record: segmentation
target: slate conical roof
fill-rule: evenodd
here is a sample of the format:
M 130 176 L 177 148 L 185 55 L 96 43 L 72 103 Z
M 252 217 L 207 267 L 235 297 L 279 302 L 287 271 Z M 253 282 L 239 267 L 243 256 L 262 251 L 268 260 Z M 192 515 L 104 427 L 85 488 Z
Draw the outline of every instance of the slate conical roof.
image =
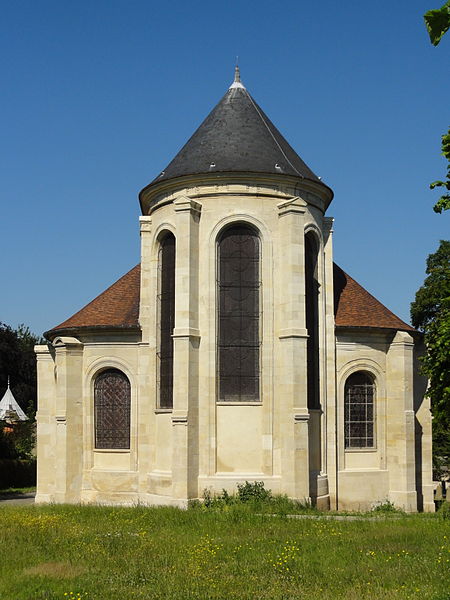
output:
M 151 184 L 185 175 L 221 172 L 248 172 L 285 174 L 305 178 L 319 182 L 319 179 L 297 154 L 254 100 L 240 81 L 239 70 L 236 66 L 235 80 L 221 100 L 171 162 Z

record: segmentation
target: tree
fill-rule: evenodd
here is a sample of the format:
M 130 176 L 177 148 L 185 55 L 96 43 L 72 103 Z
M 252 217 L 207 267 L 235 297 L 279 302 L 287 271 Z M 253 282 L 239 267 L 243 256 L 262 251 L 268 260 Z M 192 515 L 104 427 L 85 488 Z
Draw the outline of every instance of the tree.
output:
M 450 128 L 448 133 L 442 136 L 442 155 L 446 158 L 448 162 L 447 169 L 447 177 L 446 181 L 439 180 L 434 182 L 430 184 L 430 188 L 433 189 L 436 187 L 444 187 L 448 191 L 450 191 Z M 433 208 L 434 212 L 440 213 L 444 210 L 450 209 L 450 194 L 448 193 L 443 195 L 442 195 L 438 201 Z
M 425 336 L 426 353 L 422 358 L 422 373 L 430 379 L 427 394 L 430 398 L 433 417 L 433 450 L 435 467 L 439 467 L 439 462 L 450 462 L 450 241 L 441 240 L 438 250 L 427 258 L 426 278 L 423 285 L 417 292 L 414 301 L 411 305 L 411 319 L 414 326 L 424 332 Z
M 424 16 L 425 23 L 429 34 L 431 43 L 436 47 L 444 35 L 450 27 L 450 0 L 449 0 L 439 9 L 434 9 L 427 12 Z M 447 177 L 446 181 L 438 180 L 430 184 L 430 188 L 443 187 L 450 191 L 450 128 L 448 133 L 442 136 L 442 155 L 448 160 L 447 171 Z M 435 212 L 440 213 L 444 210 L 450 209 L 450 194 L 443 194 L 433 208 Z
M 11 458 L 23 458 L 30 454 L 33 446 L 35 426 L 34 427 L 37 399 L 37 383 L 36 360 L 34 352 L 34 344 L 45 343 L 42 339 L 30 332 L 29 328 L 22 324 L 15 330 L 6 324 L 0 323 L 0 399 L 6 389 L 9 376 L 11 390 L 19 404 L 29 418 L 27 422 L 20 423 L 15 426 L 14 436 L 6 435 L 0 435 L 0 456 Z

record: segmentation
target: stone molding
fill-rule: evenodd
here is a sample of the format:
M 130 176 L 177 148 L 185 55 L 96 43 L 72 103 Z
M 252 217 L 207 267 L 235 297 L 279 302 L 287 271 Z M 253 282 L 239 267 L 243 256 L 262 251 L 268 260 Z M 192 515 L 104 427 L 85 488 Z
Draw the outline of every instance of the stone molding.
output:
M 139 218 L 140 228 L 140 232 L 143 233 L 150 233 L 152 229 L 152 217 L 148 216 L 140 216 Z
M 181 327 L 179 328 L 174 328 L 172 336 L 172 338 L 193 338 L 200 339 L 201 335 L 199 329 L 191 327 Z
M 278 338 L 281 339 L 304 338 L 309 338 L 308 332 L 306 328 L 287 328 L 279 331 Z
M 189 212 L 195 216 L 200 216 L 202 207 L 202 205 L 188 197 L 182 196 L 175 199 L 173 203 L 175 212 Z
M 188 415 L 184 413 L 182 414 L 172 414 L 171 421 L 172 421 L 172 425 L 182 425 L 187 426 L 188 422 Z
M 277 204 L 278 212 L 278 216 L 281 217 L 291 213 L 298 214 L 304 214 L 306 211 L 307 204 L 302 198 L 298 197 L 294 197 L 286 201 L 283 201 Z
M 74 337 L 56 336 L 51 345 L 57 349 L 64 348 L 72 350 L 77 349 L 82 350 L 83 344 L 81 341 Z
M 296 424 L 299 423 L 306 423 L 310 420 L 310 416 L 309 413 L 295 413 L 294 416 L 294 421 Z

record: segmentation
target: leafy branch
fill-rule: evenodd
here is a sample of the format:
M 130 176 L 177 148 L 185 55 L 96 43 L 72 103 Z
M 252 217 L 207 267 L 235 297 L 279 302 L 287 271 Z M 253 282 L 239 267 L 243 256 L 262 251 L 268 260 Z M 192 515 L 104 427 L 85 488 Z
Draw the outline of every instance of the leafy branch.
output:
M 431 43 L 436 47 L 439 43 L 444 35 L 450 27 L 450 0 L 448 0 L 441 8 L 428 11 L 424 16 L 425 23 L 429 34 Z
M 442 136 L 442 155 L 446 158 L 448 162 L 447 169 L 447 180 L 445 181 L 438 180 L 430 184 L 430 189 L 433 189 L 437 187 L 442 187 L 449 191 L 450 191 L 450 128 L 448 133 Z M 449 193 L 443 194 L 433 208 L 434 212 L 440 213 L 444 210 L 450 209 L 450 195 Z

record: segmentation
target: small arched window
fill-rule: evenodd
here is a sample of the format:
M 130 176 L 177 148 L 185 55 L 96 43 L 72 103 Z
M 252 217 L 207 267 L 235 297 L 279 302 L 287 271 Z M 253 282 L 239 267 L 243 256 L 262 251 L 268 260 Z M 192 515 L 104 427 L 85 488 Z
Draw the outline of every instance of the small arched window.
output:
M 358 448 L 375 448 L 375 418 L 374 411 L 375 385 L 373 377 L 369 373 L 362 371 L 351 374 L 346 381 L 345 388 L 345 406 L 344 410 L 345 414 L 344 418 L 345 422 L 345 449 Z
M 96 376 L 94 387 L 95 444 L 96 449 L 130 449 L 130 419 L 131 395 L 130 382 L 124 373 L 116 369 L 109 369 Z
M 160 408 L 173 409 L 173 331 L 175 323 L 175 236 L 168 231 L 161 240 L 158 259 L 159 280 L 158 299 L 159 334 L 157 355 L 158 363 L 157 367 L 158 389 L 158 404 Z
M 257 232 L 249 226 L 238 224 L 226 229 L 219 238 L 218 247 L 218 278 L 217 282 L 218 318 L 218 335 L 217 352 L 218 374 L 218 401 L 253 402 L 259 400 L 260 342 L 260 278 L 259 274 L 260 264 L 260 241 Z
M 307 396 L 308 408 L 315 409 L 320 407 L 320 397 L 319 352 L 319 293 L 318 270 L 318 245 L 316 237 L 312 232 L 308 232 L 305 237 L 305 290 L 306 312 L 306 325 L 308 333 L 307 346 Z

